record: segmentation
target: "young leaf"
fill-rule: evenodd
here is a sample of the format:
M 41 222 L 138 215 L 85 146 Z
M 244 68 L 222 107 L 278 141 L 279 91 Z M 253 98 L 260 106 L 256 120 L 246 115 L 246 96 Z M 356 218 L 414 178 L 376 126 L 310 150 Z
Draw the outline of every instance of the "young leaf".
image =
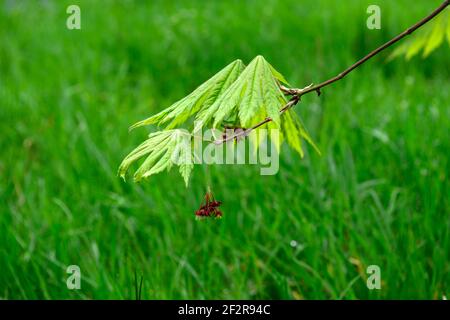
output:
M 398 46 L 389 57 L 390 60 L 401 55 L 405 55 L 406 59 L 409 60 L 423 50 L 423 57 L 425 58 L 429 55 L 444 42 L 445 34 L 450 45 L 450 10 L 446 9 L 444 12 L 431 21 L 427 26 L 413 34 L 411 38 Z
M 450 46 L 450 14 L 448 14 L 448 18 L 447 22 L 446 33 L 447 40 Z
M 143 125 L 152 124 L 164 124 L 170 121 L 165 130 L 150 134 L 148 139 L 131 152 L 122 162 L 119 168 L 119 175 L 124 178 L 130 165 L 141 158 L 146 157 L 134 175 L 134 180 L 138 181 L 165 170 L 169 170 L 174 165 L 179 165 L 179 171 L 187 186 L 193 167 L 193 157 L 191 145 L 191 134 L 181 129 L 171 129 L 175 126 L 182 123 L 195 114 L 199 124 L 194 131 L 206 124 L 213 122 L 214 128 L 219 124 L 239 125 L 247 129 L 268 116 L 273 120 L 264 126 L 268 129 L 281 129 L 274 142 L 278 151 L 284 138 L 303 158 L 302 139 L 307 141 L 320 153 L 308 134 L 297 114 L 290 110 L 282 114 L 284 118 L 280 119 L 280 110 L 287 102 L 283 93 L 280 89 L 279 83 L 287 83 L 283 76 L 277 71 L 261 56 L 257 56 L 245 69 L 243 63 L 238 59 L 226 67 L 187 96 L 161 112 L 132 126 L 132 128 Z M 265 141 L 261 135 L 264 131 L 257 128 L 249 138 L 257 151 L 260 143 Z
M 282 119 L 282 128 L 283 136 L 285 136 L 287 142 L 293 149 L 299 153 L 299 154 L 303 159 L 304 153 L 302 147 L 301 137 L 299 133 L 295 122 L 292 115 L 296 116 L 293 110 L 289 110 L 284 113 Z
M 152 124 L 156 124 L 161 125 L 171 121 L 166 128 L 171 129 L 184 122 L 191 116 L 202 108 L 207 108 L 216 101 L 216 100 L 237 78 L 245 67 L 241 60 L 235 60 L 208 80 L 201 85 L 186 97 L 176 102 L 168 108 L 147 119 L 140 121 L 129 128 L 133 129 L 137 127 Z
M 179 165 L 179 171 L 183 178 L 187 187 L 188 185 L 189 178 L 194 166 L 193 161 L 193 156 L 190 141 L 190 136 L 182 135 L 178 135 L 177 150 L 176 154 Z
M 269 63 L 270 69 L 273 75 L 278 81 L 287 85 L 290 85 L 287 81 L 282 74 L 275 69 L 274 69 L 272 65 L 271 66 Z
M 278 80 L 283 78 L 278 72 L 274 75 L 275 70 L 271 66 L 262 56 L 257 56 L 244 70 L 234 83 L 205 111 L 198 117 L 204 124 L 214 118 L 213 126 L 216 127 L 225 120 L 237 113 L 241 126 L 248 127 L 261 120 L 260 115 L 264 117 L 271 117 L 276 124 L 279 125 L 279 111 L 286 102 L 283 92 L 279 89 Z
M 136 182 L 167 169 L 168 171 L 175 164 L 180 166 L 180 173 L 183 177 L 187 186 L 193 166 L 190 143 L 191 135 L 184 130 L 176 129 L 151 133 L 148 139 L 131 152 L 122 162 L 119 168 L 119 175 L 125 179 L 126 172 L 132 163 L 145 156 L 148 156 L 135 173 L 133 178 Z
M 433 51 L 438 47 L 439 47 L 444 40 L 445 36 L 446 28 L 446 24 L 444 18 L 445 18 L 445 14 L 437 17 L 434 25 L 427 42 L 424 48 L 423 56 L 426 57 Z
M 305 139 L 315 150 L 320 156 L 321 152 L 310 137 L 300 118 L 298 116 L 293 110 L 287 110 L 282 116 L 281 122 L 282 124 L 281 129 L 282 133 L 286 138 L 287 143 L 295 150 L 299 153 L 299 154 L 303 159 L 304 153 L 302 147 L 302 143 L 301 139 Z

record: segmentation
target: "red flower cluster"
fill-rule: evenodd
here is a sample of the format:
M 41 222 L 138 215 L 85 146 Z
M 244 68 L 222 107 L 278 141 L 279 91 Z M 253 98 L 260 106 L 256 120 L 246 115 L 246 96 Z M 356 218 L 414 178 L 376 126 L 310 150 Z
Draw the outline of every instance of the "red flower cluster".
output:
M 220 204 L 221 206 L 221 201 L 216 201 L 212 193 L 208 191 L 205 195 L 204 201 L 201 205 L 199 209 L 194 214 L 198 217 L 211 217 L 218 218 L 222 217 L 222 213 L 219 209 Z

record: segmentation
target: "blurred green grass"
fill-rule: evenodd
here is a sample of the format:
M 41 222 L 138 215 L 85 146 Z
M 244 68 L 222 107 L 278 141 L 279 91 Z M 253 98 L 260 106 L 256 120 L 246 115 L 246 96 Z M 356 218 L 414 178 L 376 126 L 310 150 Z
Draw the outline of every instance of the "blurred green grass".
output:
M 261 53 L 297 87 L 330 78 L 352 62 L 432 11 L 441 1 L 377 1 L 382 10 L 382 30 L 372 31 L 365 28 L 366 10 L 371 1 L 293 1 L 81 1 L 82 31 L 72 31 L 65 29 L 66 7 L 74 1 L 6 1 L 0 2 L 0 297 L 9 299 L 134 298 L 134 274 L 143 275 L 143 299 L 250 299 L 254 298 L 313 299 L 441 298 L 449 293 L 449 120 L 449 49 L 446 44 L 426 60 L 419 58 L 386 62 L 387 53 L 371 61 L 340 82 L 324 90 L 322 97 L 306 96 L 296 108 L 323 152 L 321 157 L 310 151 L 302 161 L 286 148 L 282 151 L 280 172 L 274 176 L 260 176 L 256 166 L 219 166 L 211 168 L 212 189 L 223 202 L 224 218 L 219 221 L 196 221 L 193 215 L 205 191 L 205 168 L 196 167 L 188 190 L 177 172 L 163 173 L 139 185 L 122 182 L 115 174 L 120 161 L 146 134 L 146 129 L 128 133 L 127 126 L 165 107 L 185 95 L 233 59 L 240 58 L 246 62 Z M 66 288 L 66 266 L 73 264 L 81 266 L 82 290 L 71 291 Z M 374 264 L 381 267 L 382 289 L 370 291 L 366 286 L 366 266 Z

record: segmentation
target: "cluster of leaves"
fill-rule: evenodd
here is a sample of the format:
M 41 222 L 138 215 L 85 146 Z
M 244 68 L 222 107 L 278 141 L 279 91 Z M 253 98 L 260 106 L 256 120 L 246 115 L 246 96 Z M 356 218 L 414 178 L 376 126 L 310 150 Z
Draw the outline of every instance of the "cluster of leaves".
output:
M 166 109 L 152 116 L 133 125 L 130 129 L 152 124 L 165 127 L 162 131 L 151 133 L 148 139 L 130 153 L 123 161 L 119 168 L 119 175 L 124 178 L 128 169 L 132 163 L 145 156 L 148 157 L 134 174 L 134 180 L 137 181 L 170 168 L 176 163 L 172 155 L 177 150 L 184 159 L 193 159 L 191 144 L 192 134 L 182 129 L 175 129 L 182 125 L 190 125 L 194 133 L 203 128 L 218 128 L 229 126 L 236 128 L 248 128 L 269 116 L 273 121 L 265 125 L 271 128 L 280 128 L 280 143 L 285 139 L 289 145 L 303 157 L 302 139 L 306 140 L 318 151 L 311 139 L 297 114 L 292 109 L 280 114 L 280 110 L 287 102 L 284 94 L 280 89 L 280 83 L 288 84 L 283 76 L 277 71 L 261 56 L 257 56 L 246 67 L 241 60 L 235 60 L 197 88 L 186 97 L 176 102 Z M 193 166 L 192 160 L 179 163 L 179 169 L 187 185 Z M 255 150 L 259 145 L 258 138 L 252 140 Z
M 124 178 L 129 167 L 132 163 L 145 156 L 148 156 L 134 175 L 134 180 L 138 181 L 149 176 L 160 172 L 166 169 L 170 170 L 174 163 L 179 165 L 179 170 L 185 181 L 187 186 L 189 177 L 193 168 L 193 160 L 189 153 L 191 135 L 184 130 L 176 129 L 170 129 L 151 133 L 148 139 L 132 151 L 122 162 L 119 168 L 119 175 Z
M 422 50 L 422 57 L 426 58 L 436 49 L 445 42 L 445 38 L 450 46 L 450 10 L 447 9 L 421 29 L 415 32 L 413 36 L 407 41 L 403 43 L 394 50 L 390 57 L 392 59 L 396 57 L 404 55 L 408 60 L 420 53 Z

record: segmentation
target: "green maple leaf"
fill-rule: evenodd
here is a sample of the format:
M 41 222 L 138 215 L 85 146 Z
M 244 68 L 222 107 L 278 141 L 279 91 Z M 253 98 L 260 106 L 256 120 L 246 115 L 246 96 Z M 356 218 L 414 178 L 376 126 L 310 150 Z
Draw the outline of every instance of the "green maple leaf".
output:
M 149 118 L 139 122 L 130 127 L 131 130 L 137 127 L 152 124 L 156 124 L 161 125 L 171 121 L 166 128 L 169 129 L 173 128 L 185 122 L 189 117 L 198 112 L 201 108 L 205 109 L 214 103 L 217 99 L 237 78 L 245 67 L 241 60 L 235 60 L 197 88 L 194 91 L 184 98 L 176 102 L 169 107 Z
M 279 125 L 280 121 L 280 116 L 279 111 L 283 106 L 287 102 L 283 93 L 280 89 L 278 81 L 285 82 L 284 78 L 261 56 L 256 56 L 244 70 L 236 80 L 208 109 L 203 115 L 199 115 L 198 119 L 205 123 L 213 119 L 213 126 L 216 127 L 225 120 L 233 115 L 237 115 L 241 126 L 247 128 L 260 121 L 265 117 L 271 117 L 275 124 Z
M 438 16 L 422 29 L 415 32 L 412 37 L 397 47 L 389 57 L 390 60 L 396 57 L 404 55 L 408 61 L 410 59 L 423 51 L 422 55 L 423 59 L 427 57 L 444 42 L 445 38 L 450 46 L 450 10 L 446 9 L 442 14 Z
M 179 170 L 187 186 L 188 180 L 193 168 L 192 154 L 190 145 L 191 135 L 184 130 L 176 129 L 168 130 L 151 133 L 146 141 L 133 150 L 122 162 L 117 173 L 124 179 L 127 171 L 132 163 L 147 155 L 147 157 L 135 173 L 134 176 L 134 181 L 138 181 L 165 170 L 170 170 L 174 164 L 179 165 Z
M 280 109 L 288 103 L 280 87 L 280 83 L 288 84 L 285 78 L 276 70 L 261 56 L 256 56 L 246 68 L 241 60 L 235 60 L 204 83 L 187 96 L 157 114 L 135 124 L 130 129 L 151 124 L 166 125 L 165 130 L 151 133 L 146 141 L 133 150 L 122 162 L 119 168 L 119 175 L 124 178 L 131 164 L 145 157 L 146 158 L 134 174 L 134 180 L 138 181 L 165 170 L 170 170 L 173 165 L 178 165 L 180 172 L 187 186 L 193 167 L 191 142 L 192 134 L 184 130 L 173 128 L 186 122 L 191 118 L 195 118 L 197 122 L 193 132 L 208 125 L 215 127 L 230 122 L 241 128 L 248 128 L 269 116 L 273 121 L 265 125 L 269 129 L 275 128 L 280 130 L 280 139 L 273 141 L 278 149 L 284 140 L 303 157 L 302 138 L 310 143 L 316 151 L 320 153 L 310 137 L 297 114 L 292 109 L 280 114 Z M 249 137 L 256 151 L 262 139 L 259 134 L 261 129 L 256 129 L 254 134 Z

